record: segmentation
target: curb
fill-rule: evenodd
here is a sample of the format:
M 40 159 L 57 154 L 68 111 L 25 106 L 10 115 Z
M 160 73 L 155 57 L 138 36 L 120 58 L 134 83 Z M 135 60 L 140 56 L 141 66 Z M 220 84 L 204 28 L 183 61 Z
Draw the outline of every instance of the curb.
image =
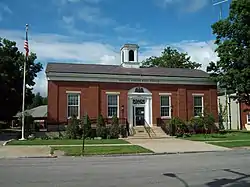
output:
M 73 157 L 118 157 L 135 156 L 149 156 L 170 155 L 177 154 L 175 155 L 180 154 L 187 154 L 204 153 L 210 153 L 221 152 L 232 151 L 230 150 L 223 150 L 219 151 L 195 151 L 179 152 L 171 152 L 155 153 L 146 153 L 124 154 L 117 154 L 101 155 L 93 155 L 77 156 L 70 156 Z M 69 156 L 62 156 L 65 157 L 71 157 Z
M 76 156 L 59 156 L 62 157 L 72 157 L 76 158 L 97 157 L 120 157 L 137 156 L 149 156 L 172 155 L 190 154 L 201 153 L 214 153 L 232 151 L 230 150 L 223 150 L 221 151 L 196 151 L 178 152 L 172 152 L 154 153 L 147 153 L 123 154 L 118 154 L 100 155 L 94 155 Z M 35 159 L 40 158 L 55 159 L 59 157 L 56 155 L 50 155 L 48 156 L 29 156 L 13 157 L 9 157 L 10 159 L 13 158 L 30 159 L 34 158 Z M 4 158 L 7 159 L 8 159 L 8 157 Z
M 54 155 L 52 156 L 27 156 L 17 157 L 20 158 L 58 158 L 58 156 Z
M 48 158 L 52 159 L 55 158 L 53 159 L 57 158 L 59 158 L 55 155 L 51 156 L 16 156 L 4 157 L 6 156 L 0 157 L 0 159 L 26 159 L 24 158 L 28 159 L 26 158 L 32 158 L 36 159 L 39 158 L 37 159 L 45 158 L 50 159 Z
M 3 145 L 4 146 L 5 146 L 10 142 L 16 139 L 11 139 L 9 140 L 4 142 Z

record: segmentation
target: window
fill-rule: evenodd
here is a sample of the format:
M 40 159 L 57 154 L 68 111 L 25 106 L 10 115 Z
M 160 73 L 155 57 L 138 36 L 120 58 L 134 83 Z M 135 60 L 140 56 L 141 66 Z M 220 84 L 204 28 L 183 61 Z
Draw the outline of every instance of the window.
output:
M 67 117 L 69 118 L 75 116 L 78 118 L 80 118 L 80 93 L 67 93 Z
M 134 52 L 135 51 L 131 50 L 129 52 L 129 61 L 134 61 Z
M 247 114 L 247 124 L 250 125 L 250 114 Z
M 193 97 L 194 111 L 194 116 L 197 117 L 201 115 L 203 115 L 203 96 L 198 95 L 194 95 Z
M 118 102 L 119 96 L 115 94 L 109 94 L 111 95 L 107 95 L 108 105 L 108 117 L 110 118 L 114 116 L 115 116 L 119 117 L 118 104 Z
M 170 101 L 170 97 L 171 96 L 167 95 L 162 96 L 164 95 L 160 96 L 160 113 L 161 117 L 171 117 L 171 112 Z
M 122 51 L 122 62 L 124 62 L 124 51 Z

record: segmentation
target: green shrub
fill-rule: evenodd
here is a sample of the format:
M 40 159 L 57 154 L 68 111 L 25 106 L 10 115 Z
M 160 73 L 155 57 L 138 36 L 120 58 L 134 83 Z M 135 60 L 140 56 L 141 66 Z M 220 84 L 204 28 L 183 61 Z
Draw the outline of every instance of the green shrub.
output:
M 119 119 L 118 120 L 117 116 L 113 116 L 110 128 L 109 131 L 110 129 L 109 134 L 111 139 L 118 139 L 120 134 Z
M 185 133 L 187 132 L 187 127 L 185 122 L 181 119 L 177 117 L 175 117 L 171 119 L 169 123 L 169 134 L 172 136 L 181 136 Z
M 84 134 L 85 139 L 86 138 L 90 138 L 92 134 L 91 122 L 89 117 L 86 113 L 86 116 L 85 114 L 81 120 L 81 139 Z
M 122 125 L 120 128 L 120 133 L 122 138 L 126 138 L 128 135 L 126 127 L 126 125 Z
M 104 119 L 102 115 L 99 115 L 97 120 L 97 124 L 96 133 L 97 137 L 101 137 L 102 139 L 106 139 L 107 137 L 107 130 Z
M 195 133 L 198 134 L 213 133 L 218 132 L 218 128 L 215 124 L 215 120 L 212 114 L 208 113 L 204 113 L 204 116 L 197 117 L 193 117 L 189 122 L 189 125 L 193 127 Z
M 219 129 L 215 124 L 215 119 L 213 115 L 214 114 L 209 113 L 207 114 L 205 114 L 203 118 L 205 126 L 206 133 L 216 133 L 220 130 Z
M 189 122 L 188 121 L 189 126 L 193 127 L 193 129 L 196 134 L 200 134 L 205 133 L 204 124 L 204 122 L 203 117 L 194 117 L 192 118 L 191 118 Z
M 81 138 L 81 131 L 79 125 L 79 121 L 74 115 L 70 121 L 70 122 L 67 126 L 66 131 L 66 135 L 67 139 L 77 139 Z

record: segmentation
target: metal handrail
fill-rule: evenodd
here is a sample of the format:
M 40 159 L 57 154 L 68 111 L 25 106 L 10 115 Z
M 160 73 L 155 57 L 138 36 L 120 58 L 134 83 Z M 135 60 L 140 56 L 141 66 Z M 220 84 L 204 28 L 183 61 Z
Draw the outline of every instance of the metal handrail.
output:
M 155 132 L 154 131 L 145 119 L 144 120 L 144 127 L 148 134 L 150 138 L 151 136 L 152 138 L 151 133 L 151 132 L 156 136 Z M 149 129 L 149 130 L 148 131 L 148 129 Z

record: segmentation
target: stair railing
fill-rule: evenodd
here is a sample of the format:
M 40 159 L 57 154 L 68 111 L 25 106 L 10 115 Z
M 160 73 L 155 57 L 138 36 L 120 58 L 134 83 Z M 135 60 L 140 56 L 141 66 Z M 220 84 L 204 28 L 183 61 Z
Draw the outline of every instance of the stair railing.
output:
M 152 138 L 152 133 L 155 137 L 156 135 L 154 131 L 145 119 L 144 120 L 144 127 L 150 138 Z

